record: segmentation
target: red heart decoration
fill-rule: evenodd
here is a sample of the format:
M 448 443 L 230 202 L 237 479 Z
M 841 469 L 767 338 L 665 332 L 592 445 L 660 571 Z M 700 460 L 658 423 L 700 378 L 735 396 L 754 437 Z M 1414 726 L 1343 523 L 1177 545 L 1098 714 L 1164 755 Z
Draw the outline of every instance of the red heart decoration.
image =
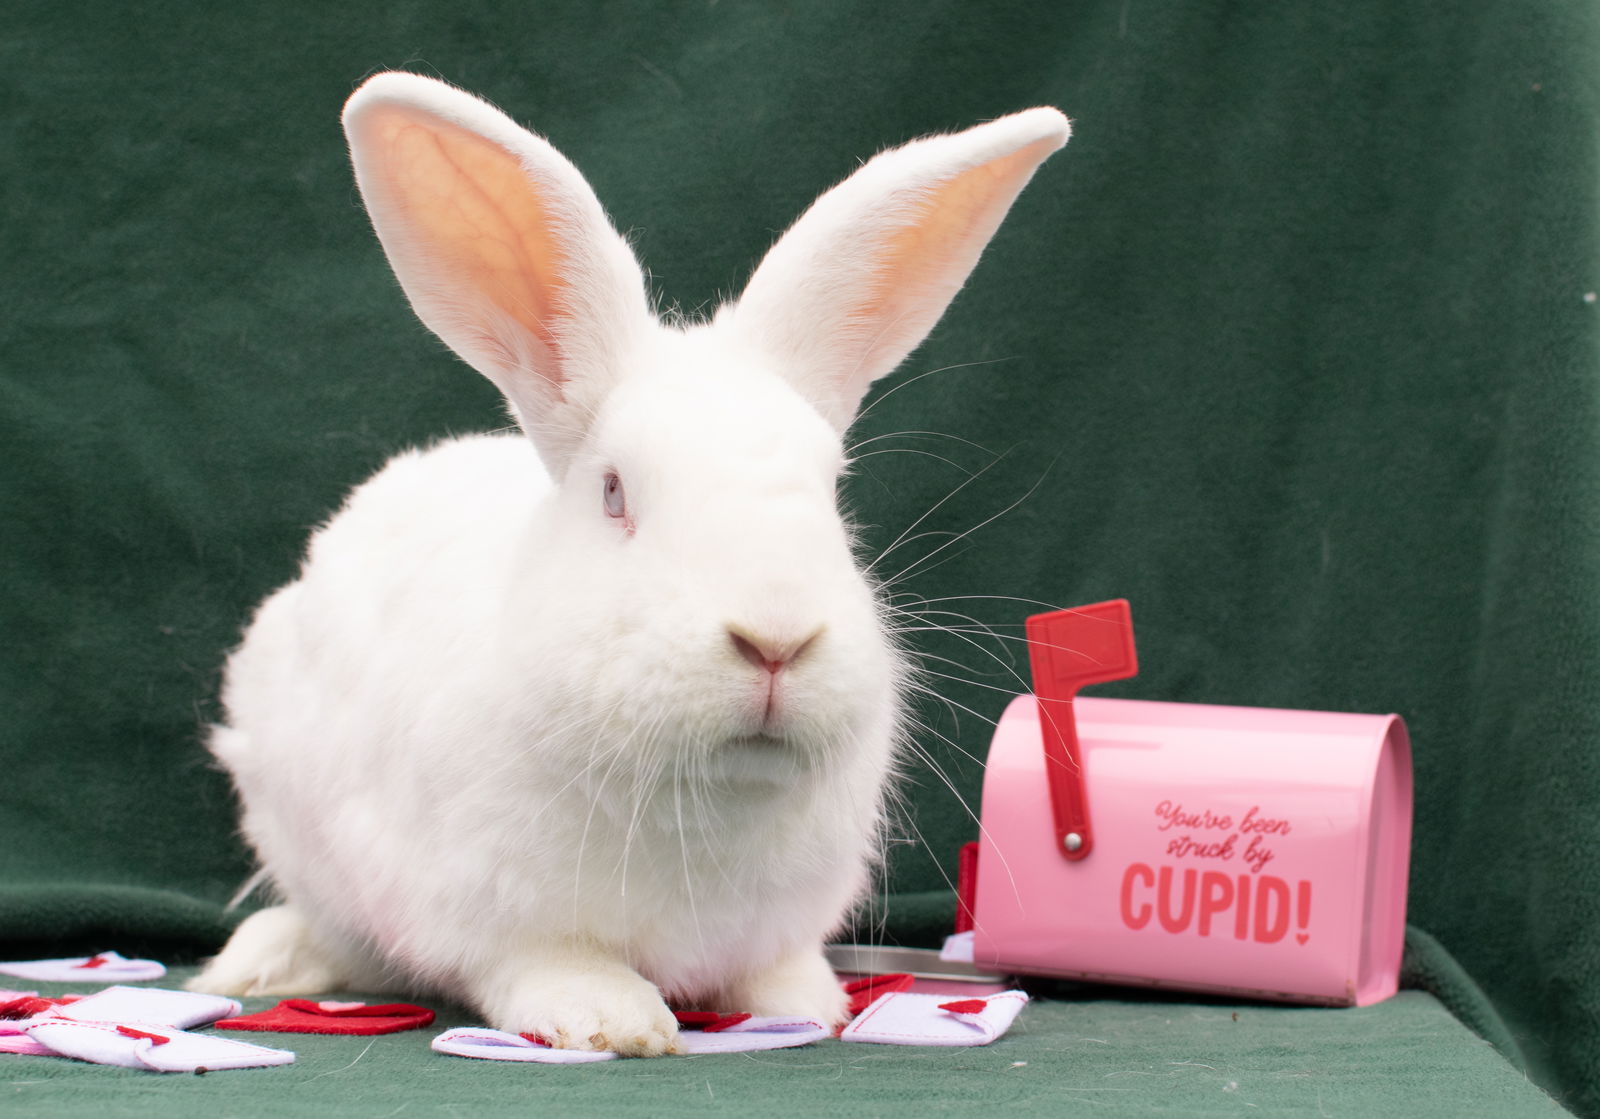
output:
M 30 1018 L 55 1006 L 65 1004 L 68 1000 L 28 996 L 23 996 L 0 1005 L 0 1020 L 18 1020 Z
M 902 992 L 911 989 L 915 982 L 914 976 L 906 973 L 889 973 L 878 975 L 864 976 L 841 985 L 849 997 L 848 1016 L 853 1018 L 859 1015 L 873 1002 L 884 994 Z
M 720 1016 L 716 1012 L 679 1010 L 674 1012 L 674 1016 L 680 1027 L 694 1029 L 702 1028 L 717 1021 Z
M 435 1013 L 427 1008 L 410 1004 L 363 1005 L 330 1010 L 311 1000 L 289 999 L 269 1010 L 250 1015 L 220 1020 L 214 1024 L 217 1028 L 270 1032 L 370 1035 L 392 1033 L 421 1028 L 434 1021 Z
M 710 1033 L 721 1032 L 750 1019 L 752 1015 L 748 1013 L 735 1013 L 719 1017 L 717 1021 L 702 1027 L 703 1032 Z
M 723 1015 L 708 1011 L 675 1011 L 674 1015 L 681 1028 L 697 1029 L 707 1033 L 721 1032 L 753 1017 L 748 1013 L 738 1013 Z
M 939 1009 L 952 1013 L 961 1014 L 972 1014 L 981 1013 L 988 1007 L 985 999 L 965 999 L 939 1004 Z

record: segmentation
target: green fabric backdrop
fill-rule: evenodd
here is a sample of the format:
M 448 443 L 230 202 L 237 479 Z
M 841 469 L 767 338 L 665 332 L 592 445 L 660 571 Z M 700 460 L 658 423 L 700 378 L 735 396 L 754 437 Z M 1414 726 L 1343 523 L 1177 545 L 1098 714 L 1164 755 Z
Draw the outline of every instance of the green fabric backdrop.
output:
M 500 423 L 495 394 L 412 319 L 356 203 L 336 114 L 362 76 L 385 67 L 431 72 L 484 95 L 549 137 L 584 170 L 651 270 L 664 303 L 696 312 L 738 288 L 755 259 L 809 200 L 882 145 L 1044 102 L 1073 116 L 1077 135 L 1026 191 L 950 315 L 856 431 L 886 453 L 865 459 L 847 497 L 878 548 L 985 466 L 922 527 L 970 535 L 912 572 L 903 587 L 1005 631 L 1032 607 L 1125 596 L 1134 602 L 1144 674 L 1107 695 L 1405 714 L 1414 736 L 1417 788 L 1410 974 L 1488 1009 L 1483 1030 L 1525 1050 L 1537 1078 L 1577 1111 L 1600 1115 L 1600 951 L 1596 950 L 1600 700 L 1600 409 L 1597 404 L 1600 10 L 1583 1 L 1303 5 L 1123 0 L 1087 2 L 431 3 L 147 6 L 17 0 L 0 26 L 0 957 L 78 944 L 196 955 L 224 935 L 222 904 L 248 872 L 225 779 L 208 767 L 197 730 L 214 712 L 218 665 L 255 599 L 291 574 L 301 540 L 350 485 L 404 444 Z M 944 877 L 974 824 L 938 778 L 923 771 L 888 876 L 887 934 L 926 941 L 950 913 Z M 925 719 L 977 757 L 1014 680 L 963 636 L 919 634 L 919 648 L 970 665 Z M 974 807 L 980 767 L 930 733 L 923 742 Z M 892 557 L 909 565 L 950 538 L 936 535 Z

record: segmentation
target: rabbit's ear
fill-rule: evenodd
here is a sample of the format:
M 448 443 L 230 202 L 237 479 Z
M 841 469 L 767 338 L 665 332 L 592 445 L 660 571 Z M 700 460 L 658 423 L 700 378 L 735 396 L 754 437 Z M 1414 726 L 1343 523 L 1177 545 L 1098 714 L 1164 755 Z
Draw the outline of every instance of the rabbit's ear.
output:
M 551 468 L 559 472 L 630 349 L 654 324 L 640 266 L 577 169 L 550 146 L 487 104 L 442 82 L 411 74 L 386 72 L 370 79 L 349 99 L 343 117 L 359 188 L 380 241 L 412 306 L 424 323 L 506 395 Z
M 1011 205 L 1040 163 L 1067 142 L 1070 122 L 1054 108 L 1034 108 L 955 134 L 923 138 L 879 154 L 823 196 L 781 237 L 756 270 L 740 300 L 718 315 L 737 336 L 773 354 L 784 372 L 841 431 L 848 426 L 870 383 L 894 369 L 927 335 L 959 289 Z

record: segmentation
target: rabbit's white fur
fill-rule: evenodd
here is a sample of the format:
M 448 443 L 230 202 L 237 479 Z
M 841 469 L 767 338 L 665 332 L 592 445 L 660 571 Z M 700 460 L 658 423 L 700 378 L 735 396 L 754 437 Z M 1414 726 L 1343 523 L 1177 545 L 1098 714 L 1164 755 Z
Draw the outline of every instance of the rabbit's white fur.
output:
M 839 1020 L 845 1000 L 820 950 L 867 884 L 897 733 L 903 666 L 834 503 L 845 429 L 870 382 L 893 368 L 933 325 L 1036 165 L 1067 138 L 1066 118 L 1042 108 L 882 154 L 820 200 L 771 251 L 742 298 L 705 325 L 666 328 L 650 313 L 641 272 L 579 173 L 547 144 L 470 95 L 410 74 L 374 77 L 353 96 L 344 115 L 362 195 L 406 294 L 424 321 L 505 393 L 527 434 L 460 437 L 392 459 L 311 541 L 301 576 L 263 604 L 225 670 L 225 720 L 209 740 L 243 801 L 243 829 L 285 903 L 250 916 L 193 986 L 238 995 L 414 984 L 462 997 L 503 1030 L 539 1033 L 559 1045 L 651 1055 L 673 1049 L 677 1030 L 664 1002 Z

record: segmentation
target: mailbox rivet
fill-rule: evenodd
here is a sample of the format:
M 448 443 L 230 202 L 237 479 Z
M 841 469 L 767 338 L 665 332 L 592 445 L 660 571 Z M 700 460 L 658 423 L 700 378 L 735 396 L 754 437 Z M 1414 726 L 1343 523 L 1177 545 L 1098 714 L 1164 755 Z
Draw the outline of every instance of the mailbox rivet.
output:
M 1083 845 L 1083 838 L 1077 833 L 1068 833 L 1064 838 L 1063 842 L 1066 850 L 1070 852 L 1077 852 Z

